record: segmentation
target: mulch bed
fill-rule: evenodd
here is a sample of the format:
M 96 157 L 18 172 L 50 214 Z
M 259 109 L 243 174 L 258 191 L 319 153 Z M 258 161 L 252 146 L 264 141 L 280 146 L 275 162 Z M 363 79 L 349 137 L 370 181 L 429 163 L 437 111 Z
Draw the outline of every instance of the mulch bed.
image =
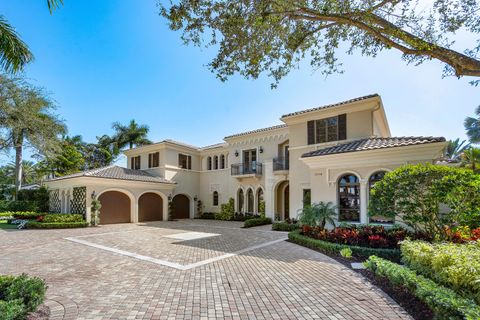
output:
M 434 315 L 428 306 L 416 297 L 410 292 L 406 288 L 393 286 L 388 279 L 375 275 L 372 271 L 365 269 L 354 269 L 350 266 L 352 262 L 362 262 L 366 260 L 353 257 L 348 259 L 338 255 L 329 254 L 320 250 L 315 250 L 328 256 L 356 272 L 362 275 L 374 285 L 379 288 L 396 302 L 416 320 L 429 320 L 434 318 Z

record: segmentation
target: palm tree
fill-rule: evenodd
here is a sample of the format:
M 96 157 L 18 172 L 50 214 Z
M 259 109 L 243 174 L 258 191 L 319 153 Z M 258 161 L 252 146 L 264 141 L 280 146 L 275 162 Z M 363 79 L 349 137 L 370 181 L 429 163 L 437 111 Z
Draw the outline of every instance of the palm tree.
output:
M 467 132 L 467 136 L 469 137 L 470 141 L 470 142 L 475 144 L 480 143 L 480 106 L 478 106 L 475 111 L 476 118 L 474 117 L 467 117 L 464 122 L 464 125 Z
M 22 184 L 30 184 L 39 181 L 41 175 L 39 171 L 39 168 L 38 164 L 33 162 L 34 161 L 22 160 L 22 173 L 21 180 Z M 15 162 L 10 162 L 5 168 L 6 174 L 11 177 L 14 182 L 16 169 Z
M 470 147 L 469 149 L 465 150 L 462 157 L 463 159 L 463 164 L 467 167 L 471 168 L 474 172 L 476 172 L 480 170 L 480 148 L 478 148 Z
M 59 141 L 58 136 L 66 133 L 66 128 L 63 122 L 55 115 L 50 112 L 55 108 L 53 102 L 46 96 L 42 90 L 29 85 L 22 81 L 0 76 L 0 126 L 3 142 L 1 147 L 7 149 L 13 149 L 15 153 L 15 191 L 20 190 L 22 183 L 22 175 L 23 152 L 25 147 L 33 149 L 47 156 L 55 153 L 59 148 Z
M 465 144 L 467 140 L 460 141 L 459 137 L 455 140 L 450 140 L 447 142 L 447 146 L 445 150 L 445 156 L 446 160 L 452 161 L 456 161 L 460 159 L 462 154 L 466 149 L 470 147 L 470 143 Z
M 18 34 L 8 22 L 3 15 L 0 15 L 0 68 L 9 73 L 15 73 L 19 71 L 28 63 L 33 60 L 33 55 L 26 44 L 21 39 Z M 63 0 L 47 0 L 48 7 L 51 13 L 61 5 L 63 4 Z
M 113 123 L 112 127 L 115 131 L 114 139 L 119 149 L 122 149 L 128 145 L 130 150 L 135 146 L 140 146 L 153 143 L 147 139 L 147 135 L 149 131 L 149 127 L 146 125 L 140 125 L 135 122 L 135 120 L 131 120 L 128 125 L 123 125 L 118 122 Z
M 305 207 L 301 209 L 298 217 L 301 224 L 313 227 L 314 226 L 319 226 L 323 229 L 327 223 L 335 226 L 335 218 L 337 214 L 336 211 L 336 206 L 331 202 L 324 202 L 322 201 Z

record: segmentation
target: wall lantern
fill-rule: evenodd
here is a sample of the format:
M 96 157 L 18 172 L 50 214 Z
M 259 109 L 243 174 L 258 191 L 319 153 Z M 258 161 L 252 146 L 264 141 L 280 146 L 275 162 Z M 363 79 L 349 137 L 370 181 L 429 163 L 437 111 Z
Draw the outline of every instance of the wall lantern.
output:
M 168 200 L 169 202 L 172 201 L 172 194 L 169 194 L 168 196 Z
M 96 195 L 95 190 L 91 193 L 91 199 L 95 199 Z
M 259 147 L 259 152 L 262 153 L 264 152 L 262 151 L 264 151 L 262 146 Z
M 197 195 L 194 196 L 194 201 L 197 201 L 198 199 Z
M 239 153 L 237 149 L 235 152 L 235 157 L 238 157 L 239 155 Z

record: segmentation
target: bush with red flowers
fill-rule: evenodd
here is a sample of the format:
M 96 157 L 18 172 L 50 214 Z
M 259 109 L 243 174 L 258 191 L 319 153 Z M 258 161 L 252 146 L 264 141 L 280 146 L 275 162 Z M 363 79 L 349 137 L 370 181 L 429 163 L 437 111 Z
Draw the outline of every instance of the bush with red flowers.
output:
M 348 225 L 329 230 L 323 229 L 319 227 L 307 227 L 302 229 L 304 235 L 313 238 L 334 243 L 365 247 L 380 248 L 399 248 L 399 243 L 408 237 L 412 239 L 433 240 L 428 235 L 420 233 L 413 233 L 399 226 L 393 226 L 390 228 L 385 228 L 384 226 L 360 225 Z

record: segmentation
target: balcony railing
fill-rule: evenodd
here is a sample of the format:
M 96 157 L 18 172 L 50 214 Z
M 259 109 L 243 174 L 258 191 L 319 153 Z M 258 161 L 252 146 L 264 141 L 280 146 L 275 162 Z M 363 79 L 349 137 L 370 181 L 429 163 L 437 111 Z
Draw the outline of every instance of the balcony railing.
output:
M 273 171 L 276 171 L 289 170 L 289 159 L 287 158 L 279 157 L 273 159 Z
M 231 174 L 232 176 L 247 175 L 262 175 L 262 165 L 261 163 L 252 162 L 252 163 L 231 164 Z

